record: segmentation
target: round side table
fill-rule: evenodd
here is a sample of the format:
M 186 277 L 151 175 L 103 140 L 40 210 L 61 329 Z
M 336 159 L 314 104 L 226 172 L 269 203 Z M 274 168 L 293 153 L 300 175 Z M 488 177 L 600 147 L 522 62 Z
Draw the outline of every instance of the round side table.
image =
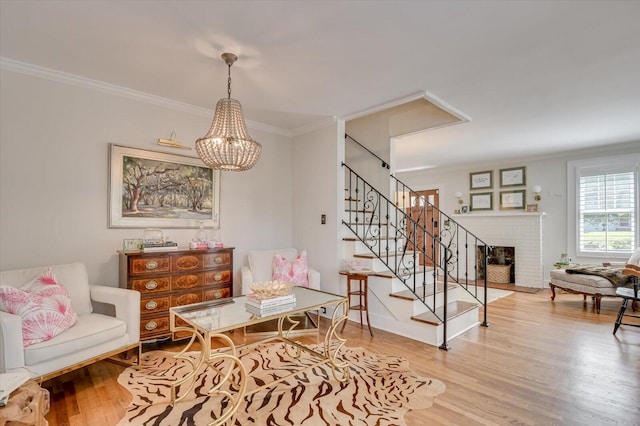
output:
M 349 310 L 360 311 L 360 320 L 361 328 L 363 328 L 363 311 L 366 316 L 366 320 L 370 335 L 373 337 L 373 335 L 370 324 L 368 309 L 368 276 L 372 274 L 372 272 L 357 271 L 340 271 L 340 274 L 347 277 L 347 295 L 349 299 Z M 351 296 L 357 296 L 357 304 L 351 305 Z M 344 321 L 341 331 L 343 331 L 347 321 Z M 357 282 L 357 284 L 354 283 L 352 288 L 352 281 Z

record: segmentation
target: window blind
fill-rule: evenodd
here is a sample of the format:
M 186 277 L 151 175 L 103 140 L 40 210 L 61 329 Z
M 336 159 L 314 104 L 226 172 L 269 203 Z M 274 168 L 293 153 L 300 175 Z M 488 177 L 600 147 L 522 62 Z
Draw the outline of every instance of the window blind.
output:
M 636 237 L 637 217 L 635 196 L 637 183 L 637 174 L 632 163 L 626 166 L 621 165 L 580 168 L 577 191 L 578 195 L 578 241 L 579 251 L 584 254 L 595 253 L 603 254 L 630 253 L 637 245 Z

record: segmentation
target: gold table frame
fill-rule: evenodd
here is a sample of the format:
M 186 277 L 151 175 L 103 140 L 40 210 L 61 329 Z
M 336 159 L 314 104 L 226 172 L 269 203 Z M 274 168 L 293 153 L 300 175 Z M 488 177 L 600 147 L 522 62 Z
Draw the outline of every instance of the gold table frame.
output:
M 209 425 L 221 425 L 230 420 L 230 424 L 234 424 L 237 410 L 245 397 L 270 387 L 303 372 L 321 365 L 327 364 L 331 365 L 333 376 L 340 382 L 350 381 L 349 364 L 339 358 L 339 353 L 346 340 L 338 334 L 338 326 L 348 319 L 349 306 L 347 297 L 302 287 L 293 287 L 292 292 L 297 296 L 295 305 L 282 312 L 260 316 L 245 309 L 246 296 L 217 301 L 205 302 L 170 308 L 170 326 L 172 332 L 186 331 L 192 334 L 186 346 L 173 357 L 184 360 L 191 365 L 191 372 L 171 384 L 171 402 L 172 406 L 184 398 L 195 384 L 197 371 L 205 364 L 220 376 L 219 381 L 208 391 L 209 395 L 216 395 L 228 398 L 229 403 L 221 415 Z M 301 369 L 247 392 L 247 372 L 238 355 L 238 350 L 266 343 L 277 341 L 285 343 L 284 347 L 287 355 L 296 360 L 304 350 L 319 360 Z M 299 323 L 291 317 L 298 314 L 328 306 L 335 306 L 331 318 L 331 323 L 325 334 L 322 353 L 291 339 L 290 335 Z M 248 344 L 236 345 L 225 332 L 274 319 L 278 320 L 277 334 Z M 202 349 L 198 358 L 194 360 L 184 354 L 192 347 L 197 339 Z M 231 381 L 232 373 L 237 370 L 238 374 L 234 384 L 238 391 L 234 394 L 222 387 Z M 224 347 L 212 350 L 211 339 L 215 338 L 224 343 Z M 219 368 L 220 364 L 229 366 L 225 371 Z M 188 386 L 184 389 L 180 386 L 189 382 Z M 179 320 L 187 325 L 177 324 Z

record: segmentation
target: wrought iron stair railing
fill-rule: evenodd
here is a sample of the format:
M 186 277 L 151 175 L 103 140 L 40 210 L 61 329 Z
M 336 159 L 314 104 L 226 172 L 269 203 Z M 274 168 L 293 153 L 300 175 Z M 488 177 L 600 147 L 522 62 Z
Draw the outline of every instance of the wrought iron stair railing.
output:
M 389 271 L 405 285 L 443 325 L 443 342 L 441 348 L 448 349 L 447 332 L 448 279 L 452 276 L 447 269 L 451 264 L 452 252 L 422 225 L 412 220 L 410 216 L 382 194 L 348 166 L 342 163 L 346 171 L 346 217 L 342 222 L 386 267 Z M 436 312 L 437 294 L 435 276 L 443 276 L 443 305 L 441 314 Z M 419 240 L 430 241 L 437 247 L 437 260 L 427 251 L 425 245 L 415 243 Z M 432 272 L 434 280 L 428 284 L 426 278 L 428 272 Z M 426 262 L 419 262 L 420 257 L 431 261 L 433 267 L 428 266 Z
M 451 250 L 452 254 L 449 267 L 450 278 L 459 285 L 485 307 L 482 326 L 488 326 L 487 317 L 487 277 L 486 273 L 480 276 L 477 265 L 482 265 L 482 270 L 487 272 L 487 261 L 492 248 L 477 236 L 425 198 L 395 177 L 390 175 L 399 205 L 406 206 L 419 215 L 413 218 L 418 223 L 428 222 L 427 228 L 433 230 L 439 242 Z M 428 209 L 432 213 L 427 215 Z M 482 295 L 478 294 L 482 288 Z M 465 263 L 460 263 L 462 258 Z
M 487 271 L 487 259 L 491 247 L 467 229 L 415 191 L 389 173 L 394 193 L 394 203 L 382 194 L 351 168 L 343 163 L 346 170 L 345 180 L 347 193 L 347 220 L 343 222 L 395 276 L 405 284 L 443 324 L 445 332 L 442 348 L 447 348 L 446 329 L 447 316 L 446 307 L 449 280 L 456 283 L 484 306 L 482 326 L 487 326 L 487 276 L 479 277 L 478 265 L 482 265 L 483 271 Z M 442 316 L 434 312 L 436 288 L 439 282 L 444 284 L 443 294 L 445 309 Z M 346 133 L 345 138 L 363 148 L 380 162 L 383 168 L 388 169 L 388 163 Z M 426 294 L 433 294 L 431 307 L 426 301 Z M 429 284 L 426 277 L 429 271 L 430 275 Z M 388 231 L 383 235 L 385 227 Z

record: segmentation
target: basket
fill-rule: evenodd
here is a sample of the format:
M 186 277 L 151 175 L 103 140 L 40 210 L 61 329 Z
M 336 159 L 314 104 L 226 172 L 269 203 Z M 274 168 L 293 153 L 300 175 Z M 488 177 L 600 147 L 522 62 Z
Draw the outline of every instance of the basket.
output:
M 511 265 L 498 265 L 488 264 L 487 267 L 487 281 L 490 282 L 497 283 L 506 284 L 510 283 L 510 273 Z

